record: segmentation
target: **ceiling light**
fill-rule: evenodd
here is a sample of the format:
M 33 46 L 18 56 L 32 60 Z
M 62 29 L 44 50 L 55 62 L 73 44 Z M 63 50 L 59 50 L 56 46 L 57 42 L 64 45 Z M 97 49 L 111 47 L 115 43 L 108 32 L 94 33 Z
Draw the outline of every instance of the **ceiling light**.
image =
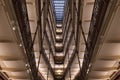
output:
M 62 73 L 57 73 L 60 74 Z
M 19 46 L 21 47 L 22 45 L 20 42 Z
M 87 73 L 88 75 L 89 70 L 88 68 Z
M 31 69 L 28 70 L 31 72 Z
M 28 64 L 26 62 L 25 66 L 28 67 Z
M 91 63 L 90 62 L 89 67 L 91 67 Z
M 15 32 L 16 28 L 15 27 L 12 28 Z
M 31 69 L 27 69 L 27 73 L 30 73 L 31 71 Z
M 29 73 L 29 69 L 28 68 L 27 73 Z

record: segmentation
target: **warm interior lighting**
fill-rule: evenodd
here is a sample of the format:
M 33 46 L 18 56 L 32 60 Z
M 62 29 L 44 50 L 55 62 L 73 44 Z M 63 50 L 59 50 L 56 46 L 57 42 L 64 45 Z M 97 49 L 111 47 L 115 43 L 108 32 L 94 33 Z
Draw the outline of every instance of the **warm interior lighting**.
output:
M 56 29 L 56 32 L 62 32 L 62 29 Z
M 63 37 L 61 36 L 56 36 L 56 39 L 61 39 Z
M 57 48 L 58 47 L 63 46 L 63 44 L 61 43 L 56 43 Z
M 87 73 L 88 75 L 89 70 L 88 68 Z
M 27 70 L 27 73 L 29 73 L 29 70 Z
M 61 24 L 57 24 L 57 27 L 61 27 L 63 25 Z
M 55 65 L 55 68 L 63 68 L 63 65 Z
M 57 73 L 60 74 L 62 73 Z
M 62 53 L 56 53 L 56 56 L 64 56 L 64 54 Z
M 15 27 L 12 28 L 15 32 L 16 28 Z
M 64 70 L 58 70 L 55 72 L 60 73 L 64 72 L 62 71 Z
M 22 47 L 22 44 L 20 42 L 19 46 Z
M 25 64 L 26 67 L 28 67 L 28 64 Z

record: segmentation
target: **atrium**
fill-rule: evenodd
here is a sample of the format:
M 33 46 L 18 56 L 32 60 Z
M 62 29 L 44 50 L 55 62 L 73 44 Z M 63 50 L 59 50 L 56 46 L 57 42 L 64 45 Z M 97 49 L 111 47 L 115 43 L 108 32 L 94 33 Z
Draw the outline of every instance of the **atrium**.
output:
M 120 80 L 120 0 L 0 0 L 0 80 Z

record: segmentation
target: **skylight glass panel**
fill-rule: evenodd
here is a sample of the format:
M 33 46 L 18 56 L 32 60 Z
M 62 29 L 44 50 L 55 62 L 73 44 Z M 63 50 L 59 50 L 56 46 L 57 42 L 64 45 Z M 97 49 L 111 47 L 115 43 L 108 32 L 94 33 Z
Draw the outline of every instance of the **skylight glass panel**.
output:
M 53 0 L 54 11 L 56 19 L 56 22 L 60 23 L 61 21 L 62 23 L 64 13 L 65 1 L 67 0 Z
M 55 11 L 62 11 L 63 13 L 64 9 L 58 8 L 60 9 L 55 9 Z
M 64 0 L 62 1 L 54 1 L 54 4 L 58 3 L 62 4 L 60 3 L 64 4 L 66 2 Z
M 63 8 L 64 10 L 64 6 L 54 6 L 54 8 Z
M 58 13 L 64 13 L 62 12 L 55 12 Z

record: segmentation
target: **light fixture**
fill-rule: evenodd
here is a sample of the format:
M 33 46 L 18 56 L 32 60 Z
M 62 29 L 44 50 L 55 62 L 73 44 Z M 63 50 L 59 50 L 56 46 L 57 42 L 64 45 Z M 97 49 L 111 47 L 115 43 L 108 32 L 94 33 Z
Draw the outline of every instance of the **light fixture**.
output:
M 28 64 L 26 62 L 25 66 L 28 67 Z
M 27 73 L 30 73 L 31 71 L 30 67 L 28 70 L 27 68 Z
M 92 64 L 90 62 L 89 67 L 90 68 Z
M 22 44 L 20 42 L 19 46 L 22 47 Z
M 29 69 L 28 68 L 27 73 L 29 73 Z
M 88 68 L 87 73 L 88 75 L 89 70 Z
M 31 72 L 31 69 L 28 70 Z
M 57 74 L 62 74 L 60 72 Z
M 11 28 L 15 31 L 17 29 L 14 27 Z

